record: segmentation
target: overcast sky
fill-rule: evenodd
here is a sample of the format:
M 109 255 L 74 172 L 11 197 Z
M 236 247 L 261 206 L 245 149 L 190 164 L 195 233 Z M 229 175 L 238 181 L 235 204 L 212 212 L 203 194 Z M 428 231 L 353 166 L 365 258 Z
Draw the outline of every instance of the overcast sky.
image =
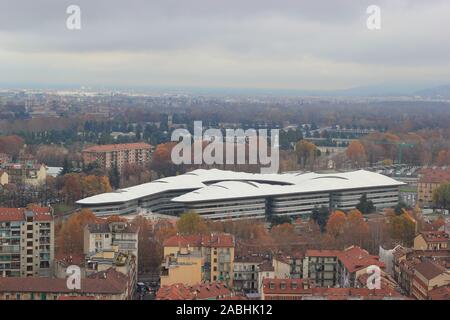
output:
M 325 90 L 374 85 L 431 86 L 450 83 L 450 1 L 446 0 L 260 0 L 69 0 L 0 0 L 0 84 L 62 84 L 136 86 L 188 86 L 211 87 L 311 89 Z M 66 8 L 72 4 L 80 5 L 82 30 L 71 31 L 66 28 Z M 367 30 L 367 6 L 375 4 L 381 7 L 381 30 Z

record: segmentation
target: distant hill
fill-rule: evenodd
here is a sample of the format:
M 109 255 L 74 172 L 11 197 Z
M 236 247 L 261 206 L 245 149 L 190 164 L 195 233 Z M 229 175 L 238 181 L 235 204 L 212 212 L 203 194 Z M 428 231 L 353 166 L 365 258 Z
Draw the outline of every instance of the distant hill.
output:
M 441 99 L 450 99 L 450 85 L 445 85 L 443 86 L 439 86 L 431 88 L 420 90 L 415 92 L 415 96 L 416 95 L 426 98 Z

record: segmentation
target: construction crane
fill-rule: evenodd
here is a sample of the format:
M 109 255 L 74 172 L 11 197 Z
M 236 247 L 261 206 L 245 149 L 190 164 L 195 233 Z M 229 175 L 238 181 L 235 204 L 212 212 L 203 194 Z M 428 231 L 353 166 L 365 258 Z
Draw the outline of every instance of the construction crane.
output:
M 371 142 L 375 144 L 395 145 L 398 147 L 398 164 L 402 164 L 403 148 L 411 148 L 415 146 L 417 144 L 415 143 L 397 142 L 379 141 L 368 140 L 366 141 Z

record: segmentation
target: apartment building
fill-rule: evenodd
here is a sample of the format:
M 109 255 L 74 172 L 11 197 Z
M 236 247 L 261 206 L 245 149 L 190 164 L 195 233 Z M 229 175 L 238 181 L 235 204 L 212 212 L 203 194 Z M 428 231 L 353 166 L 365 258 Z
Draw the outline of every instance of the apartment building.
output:
M 374 255 L 370 255 L 367 251 L 357 246 L 352 246 L 347 248 L 341 252 L 338 257 L 338 275 L 339 283 L 340 287 L 344 287 L 355 288 L 357 285 L 357 281 L 358 277 L 362 275 L 367 274 L 368 267 L 373 266 L 377 266 L 381 269 L 384 269 L 385 267 L 384 263 L 379 260 L 379 256 Z
M 45 184 L 47 175 L 46 172 L 46 168 L 44 164 L 29 164 L 13 163 L 3 164 L 3 170 L 7 172 L 9 180 L 9 183 L 19 185 L 26 185 L 36 187 Z
M 429 298 L 429 292 L 434 289 L 441 287 L 446 286 L 450 284 L 450 273 L 447 269 L 440 265 L 429 260 L 425 260 L 415 266 L 411 292 L 415 298 L 420 300 L 424 300 Z
M 274 268 L 274 273 L 276 278 L 290 278 L 291 276 L 291 261 L 285 256 L 281 254 L 277 255 L 275 255 L 272 259 L 272 264 Z
M 338 261 L 339 250 L 307 250 L 303 262 L 303 278 L 307 278 L 313 280 L 316 286 L 323 287 L 335 287 L 338 283 L 338 277 L 337 273 Z
M 413 250 L 448 250 L 449 246 L 448 245 L 450 241 L 449 234 L 443 231 L 423 231 L 418 234 L 414 239 L 414 243 Z
M 84 231 L 84 254 L 91 255 L 94 253 L 108 250 L 112 250 L 114 246 L 117 246 L 120 252 L 138 257 L 138 233 L 139 231 L 137 227 L 127 222 L 112 222 L 110 223 L 98 223 L 86 225 Z
M 39 207 L 30 207 L 28 208 L 0 208 L 0 276 L 5 277 L 28 277 L 51 276 L 54 258 L 54 222 L 51 208 Z
M 445 170 L 441 169 L 421 169 L 420 176 L 417 187 L 418 195 L 418 201 L 420 206 L 425 207 L 433 207 L 433 193 L 442 183 L 450 181 L 450 169 Z
M 234 278 L 233 276 L 234 289 L 237 291 L 241 291 L 245 293 L 258 293 L 258 279 L 259 265 L 264 261 L 263 257 L 256 255 L 248 255 L 250 256 L 236 257 L 234 260 Z
M 425 261 L 433 261 L 433 263 L 440 265 L 445 268 L 450 266 L 449 262 L 450 260 L 450 250 L 415 250 L 411 248 L 405 248 L 398 245 L 393 251 L 394 258 L 393 262 L 394 266 L 394 270 L 393 277 L 405 294 L 409 296 L 412 296 L 414 278 L 415 278 L 416 267 Z
M 99 145 L 84 149 L 82 153 L 83 160 L 85 164 L 89 164 L 95 162 L 105 169 L 110 169 L 116 166 L 120 171 L 126 164 L 135 164 L 142 165 L 151 160 L 151 145 L 144 143 L 128 143 L 126 144 Z
M 194 285 L 202 282 L 205 277 L 204 271 L 205 259 L 200 250 L 187 250 L 187 248 L 180 248 L 180 250 L 176 256 L 170 255 L 165 255 L 165 261 L 162 268 L 160 276 L 160 282 L 161 286 L 170 286 L 179 283 L 186 285 Z
M 271 261 L 264 261 L 263 263 L 258 266 L 258 293 L 261 295 L 263 288 L 263 284 L 265 279 L 271 279 L 275 278 L 275 270 Z
M 305 257 L 303 263 L 303 278 L 307 278 L 313 281 L 316 287 L 334 287 L 338 286 L 347 288 L 356 287 L 358 277 L 366 272 L 368 267 L 374 265 L 384 268 L 384 263 L 380 261 L 378 256 L 371 255 L 365 250 L 357 246 L 352 246 L 342 250 L 306 250 Z
M 235 241 L 232 234 L 216 233 L 206 235 L 176 235 L 169 238 L 164 242 L 164 255 L 165 259 L 169 258 L 176 263 L 179 269 L 177 273 L 183 274 L 183 277 L 187 277 L 192 267 L 186 267 L 178 261 L 178 256 L 182 259 L 187 254 L 198 255 L 202 258 L 201 263 L 202 282 L 209 282 L 222 281 L 232 288 L 233 284 L 234 256 Z M 167 269 L 167 265 L 162 264 L 162 275 L 170 277 L 171 272 Z M 168 279 L 164 281 L 173 282 Z

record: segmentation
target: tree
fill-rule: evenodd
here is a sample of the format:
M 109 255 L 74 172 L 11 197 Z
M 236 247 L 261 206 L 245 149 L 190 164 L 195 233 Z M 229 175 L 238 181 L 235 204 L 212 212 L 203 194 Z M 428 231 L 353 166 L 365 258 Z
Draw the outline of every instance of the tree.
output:
M 348 147 L 346 151 L 346 154 L 349 159 L 354 163 L 361 167 L 366 163 L 367 159 L 367 157 L 365 149 L 363 144 L 359 141 L 352 141 Z
M 363 246 L 363 242 L 367 239 L 369 232 L 369 227 L 360 211 L 356 209 L 350 211 L 347 215 L 347 217 L 344 229 L 345 238 L 346 246 L 353 245 L 358 245 L 361 247 Z
M 404 202 L 403 201 L 399 201 L 399 202 L 394 208 L 394 210 L 395 214 L 399 215 L 404 213 L 405 211 L 405 209 L 410 209 L 410 207 Z
M 205 222 L 197 213 L 190 211 L 192 212 L 183 213 L 180 217 L 180 218 L 177 222 L 176 226 L 179 233 L 184 234 L 199 234 L 206 233 L 207 231 L 207 227 Z
M 319 151 L 316 146 L 312 143 L 306 140 L 301 139 L 297 142 L 295 150 L 296 153 L 298 158 L 298 162 L 300 163 L 304 169 L 309 161 L 313 167 L 314 163 L 314 162 L 316 158 L 319 154 Z
M 114 189 L 118 189 L 120 186 L 120 173 L 118 169 L 117 165 L 114 165 L 110 171 L 109 178 L 109 180 L 111 184 Z
M 24 145 L 24 139 L 16 135 L 12 135 L 10 136 L 6 136 L 0 137 L 0 153 L 4 153 L 8 154 L 14 158 L 17 158 L 21 150 L 23 149 Z
M 158 242 L 153 232 L 152 227 L 152 223 L 148 220 L 141 216 L 137 216 L 131 223 L 139 228 L 138 241 L 138 269 L 140 273 L 153 272 L 157 272 L 162 262 L 163 256 L 163 250 L 162 243 Z
M 438 154 L 436 162 L 440 166 L 450 165 L 450 149 L 445 149 L 447 150 L 440 150 Z
M 321 232 L 324 232 L 325 230 L 328 219 L 330 213 L 328 208 L 322 206 L 319 210 L 319 208 L 314 208 L 312 212 L 311 219 L 316 222 L 319 227 L 320 227 Z
M 83 253 L 83 249 L 84 241 L 83 243 L 84 228 L 87 224 L 96 222 L 98 221 L 95 215 L 91 210 L 87 209 L 82 209 L 82 210 L 70 216 L 68 220 L 64 222 L 58 235 L 57 236 L 57 252 L 63 254 L 79 254 Z
M 367 200 L 367 195 L 365 194 L 363 194 L 360 199 L 359 202 L 356 207 L 361 213 L 366 214 L 371 213 L 375 211 L 375 207 L 372 201 L 371 200 Z
M 73 169 L 72 166 L 67 157 L 65 157 L 63 161 L 63 167 L 59 174 L 61 176 L 71 173 Z
M 82 186 L 80 176 L 77 174 L 71 173 L 64 176 L 64 181 L 63 188 L 62 192 L 65 198 L 65 202 L 68 203 L 73 203 L 78 200 L 82 198 Z
M 271 224 L 271 227 L 275 227 L 274 226 L 283 224 L 288 223 L 288 224 L 291 223 L 291 218 L 290 218 L 287 216 L 269 215 L 268 219 Z
M 344 212 L 337 210 L 332 213 L 329 218 L 327 222 L 326 227 L 327 234 L 331 236 L 332 238 L 336 240 L 339 236 L 343 234 L 346 221 L 346 216 Z
M 150 168 L 158 173 L 158 174 L 166 176 L 173 175 L 176 171 L 175 166 L 171 160 L 171 154 L 172 150 L 176 143 L 170 142 L 172 143 L 159 144 L 156 148 L 152 156 L 152 160 Z
M 285 223 L 274 226 L 273 229 L 272 227 L 270 234 L 277 245 L 279 247 L 289 247 L 294 243 L 297 238 L 293 225 L 289 223 Z
M 433 191 L 433 202 L 435 206 L 441 209 L 445 209 L 450 210 L 450 182 L 449 182 L 441 184 L 441 185 Z
M 408 212 L 405 212 L 400 215 L 393 213 L 389 214 L 389 218 L 390 232 L 391 237 L 399 242 L 405 246 L 411 246 L 415 235 L 416 225 L 416 221 L 410 216 Z

